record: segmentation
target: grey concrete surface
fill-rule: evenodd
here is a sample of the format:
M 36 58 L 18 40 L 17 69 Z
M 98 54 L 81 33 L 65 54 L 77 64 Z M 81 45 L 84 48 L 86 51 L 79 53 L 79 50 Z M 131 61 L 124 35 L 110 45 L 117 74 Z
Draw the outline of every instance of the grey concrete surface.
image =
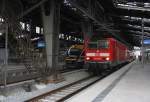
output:
M 144 67 L 140 64 L 137 64 L 133 66 L 133 67 L 124 77 L 116 86 L 104 99 L 102 102 L 150 102 L 150 64 L 145 64 Z
M 92 102 L 99 94 L 104 93 L 104 95 L 106 95 L 104 91 L 109 87 L 112 86 L 112 82 L 113 83 L 117 80 L 118 80 L 119 77 L 123 75 L 126 71 L 128 71 L 135 62 L 133 62 L 125 66 L 119 70 L 112 74 L 101 80 L 95 84 L 91 86 L 85 90 L 84 90 L 76 95 L 65 101 L 66 102 Z M 105 98 L 105 96 L 102 97 Z M 97 101 L 99 102 L 99 100 Z
M 11 89 L 8 90 L 6 94 L 7 94 L 7 97 L 2 96 L 2 94 L 0 94 L 0 102 L 23 102 L 29 99 L 37 96 L 50 91 L 58 88 L 69 84 L 76 81 L 80 80 L 89 76 L 89 74 L 83 69 L 81 70 L 75 71 L 64 73 L 63 72 L 63 76 L 65 80 L 65 81 L 58 83 L 53 83 L 45 84 L 44 88 L 39 88 L 38 90 L 34 90 L 30 92 L 26 92 L 22 87 L 18 87 Z

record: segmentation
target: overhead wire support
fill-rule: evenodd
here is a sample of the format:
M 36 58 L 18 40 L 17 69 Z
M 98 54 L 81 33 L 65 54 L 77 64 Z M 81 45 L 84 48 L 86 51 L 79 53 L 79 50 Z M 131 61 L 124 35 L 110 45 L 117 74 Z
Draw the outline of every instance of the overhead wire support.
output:
M 111 33 L 111 35 L 112 35 L 117 38 L 117 39 L 121 41 L 127 45 L 130 46 L 130 44 L 120 38 L 120 37 L 113 33 L 111 29 L 109 28 L 107 28 L 107 26 L 98 20 L 90 14 L 82 7 L 77 4 L 74 0 L 68 0 L 71 4 L 77 8 L 83 13 L 87 16 L 94 21 L 100 26 L 101 26 L 102 29 L 106 29 L 107 32 Z
M 96 4 L 98 4 L 98 7 L 104 12 L 105 11 L 101 4 L 96 0 Z
M 19 19 L 25 16 L 30 13 L 30 12 L 34 10 L 40 6 L 47 1 L 49 0 L 43 0 L 41 1 L 30 8 L 22 13 L 22 14 L 18 16 L 18 20 Z

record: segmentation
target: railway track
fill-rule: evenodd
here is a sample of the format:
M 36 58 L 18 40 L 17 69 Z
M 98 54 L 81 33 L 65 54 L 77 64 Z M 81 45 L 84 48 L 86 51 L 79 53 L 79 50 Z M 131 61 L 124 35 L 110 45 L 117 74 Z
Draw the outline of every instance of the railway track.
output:
M 57 89 L 44 94 L 34 98 L 26 101 L 27 102 L 61 102 L 69 98 L 75 94 L 79 92 L 87 87 L 91 85 L 99 80 L 99 77 L 89 77 L 78 81 L 62 87 Z
M 112 71 L 110 70 L 105 71 L 103 74 L 97 77 L 92 76 L 78 81 L 76 82 L 74 82 L 70 84 L 54 90 L 48 92 L 38 96 L 36 96 L 31 99 L 23 100 L 25 102 L 62 102 L 73 96 L 79 92 L 83 90 L 93 84 L 107 76 L 117 70 L 123 66 L 118 66 L 120 67 L 114 68 L 116 69 Z M 73 73 L 74 71 L 73 72 L 67 72 L 69 73 Z M 64 75 L 68 75 L 66 74 L 64 73 Z M 75 72 L 79 72 L 77 71 L 75 71 Z
M 93 76 L 86 78 L 70 84 L 62 87 L 55 90 L 53 90 L 44 94 L 41 95 L 33 98 L 29 100 L 25 101 L 26 102 L 62 102 L 68 99 L 81 91 L 94 84 L 104 78 L 117 70 L 121 68 L 121 66 L 118 68 L 117 68 L 114 70 L 113 71 L 109 70 L 106 71 L 101 75 L 97 77 Z

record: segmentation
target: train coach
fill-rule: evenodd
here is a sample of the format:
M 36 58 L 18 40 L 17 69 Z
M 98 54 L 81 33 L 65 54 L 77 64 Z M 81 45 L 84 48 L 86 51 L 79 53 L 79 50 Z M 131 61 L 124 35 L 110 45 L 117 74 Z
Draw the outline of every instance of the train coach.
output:
M 126 62 L 130 60 L 130 55 L 129 51 L 130 52 L 127 46 L 122 43 L 118 41 L 113 38 L 103 38 L 105 39 L 101 39 L 96 41 L 92 41 L 88 42 L 87 47 L 85 51 L 85 67 L 88 68 L 88 71 L 93 72 L 95 74 L 99 74 L 105 70 L 113 70 L 114 67 L 121 64 Z

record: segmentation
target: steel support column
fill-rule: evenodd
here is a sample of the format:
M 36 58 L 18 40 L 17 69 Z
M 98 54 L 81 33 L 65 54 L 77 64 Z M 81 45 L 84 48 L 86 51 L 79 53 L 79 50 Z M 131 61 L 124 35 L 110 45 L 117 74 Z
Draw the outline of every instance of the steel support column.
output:
M 45 39 L 46 43 L 46 47 L 47 61 L 47 65 L 50 71 L 55 70 L 57 70 L 54 68 L 57 68 L 58 62 L 59 45 L 59 25 L 60 9 L 60 5 L 57 0 L 50 0 L 50 2 L 46 2 L 50 4 L 42 5 L 41 9 L 42 7 L 42 14 L 43 24 Z M 46 11 L 49 11 L 47 15 Z M 46 6 L 48 7 L 45 7 Z
M 5 26 L 6 26 L 5 29 L 5 63 L 4 76 L 4 87 L 6 90 L 7 84 L 7 74 L 8 60 L 8 23 L 6 23 Z
M 141 24 L 142 28 L 142 42 L 141 40 L 142 46 L 141 50 L 142 52 L 142 60 L 141 60 L 144 68 L 144 19 L 142 17 L 142 26 Z

